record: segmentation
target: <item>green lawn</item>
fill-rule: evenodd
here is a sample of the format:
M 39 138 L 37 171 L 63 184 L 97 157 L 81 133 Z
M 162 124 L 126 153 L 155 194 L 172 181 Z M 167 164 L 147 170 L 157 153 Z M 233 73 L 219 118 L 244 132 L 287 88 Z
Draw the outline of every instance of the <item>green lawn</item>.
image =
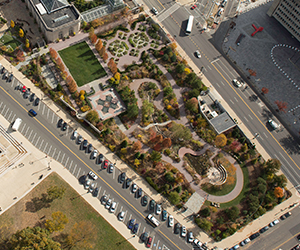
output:
M 14 51 L 19 45 L 20 47 L 21 43 L 17 40 L 15 39 L 11 36 L 12 35 L 7 34 L 3 35 L 0 39 L 1 43 L 2 43 L 6 46 L 11 46 Z
M 102 77 L 107 75 L 105 71 L 85 41 L 77 44 L 60 51 L 59 50 L 59 54 L 76 82 L 79 87 L 85 85 L 85 84 Z
M 28 226 L 32 227 L 42 222 L 41 218 L 50 219 L 53 212 L 60 211 L 64 213 L 68 217 L 69 221 L 61 232 L 63 236 L 68 233 L 75 223 L 82 221 L 90 221 L 95 226 L 96 234 L 96 240 L 93 242 L 88 242 L 93 244 L 92 249 L 99 250 L 97 249 L 106 250 L 117 249 L 132 250 L 134 249 L 112 226 L 89 205 L 81 196 L 88 195 L 84 190 L 79 194 L 72 189 L 68 184 L 55 173 L 53 173 L 44 180 L 28 194 L 12 207 L 0 216 L 0 229 L 1 235 L 0 240 L 11 235 L 13 233 Z M 64 197 L 61 199 L 57 199 L 50 203 L 50 206 L 46 206 L 41 202 L 41 197 L 46 193 L 48 188 L 53 185 L 64 186 L 66 190 Z M 58 236 L 55 232 L 52 236 Z M 98 206 L 101 206 L 100 201 Z
M 246 194 L 249 190 L 249 173 L 247 167 L 242 167 L 242 169 L 244 180 L 243 188 L 239 195 L 233 200 L 229 202 L 220 204 L 220 208 L 225 209 L 223 208 L 228 208 L 232 206 L 236 206 L 240 204 L 242 199 L 245 197 L 245 192 Z

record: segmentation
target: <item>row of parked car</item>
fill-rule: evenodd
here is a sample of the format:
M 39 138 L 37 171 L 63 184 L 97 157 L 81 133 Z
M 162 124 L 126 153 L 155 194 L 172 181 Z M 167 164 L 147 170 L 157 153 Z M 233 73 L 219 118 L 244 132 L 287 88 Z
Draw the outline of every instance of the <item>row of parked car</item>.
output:
M 269 230 L 269 228 L 274 226 L 278 224 L 279 222 L 279 220 L 277 219 L 273 221 L 266 226 L 262 228 L 257 232 L 253 234 L 248 238 L 247 238 L 231 248 L 230 250 L 235 250 L 239 248 L 241 246 L 243 246 L 247 244 L 251 241 L 252 241 L 268 230 Z M 281 220 L 285 220 L 287 218 L 291 216 L 291 212 L 288 212 L 286 213 L 280 217 Z M 300 236 L 299 234 L 299 238 L 300 240 Z
M 0 62 L 0 74 L 2 74 L 2 79 L 6 80 L 7 82 L 11 82 L 13 78 L 13 74 L 8 72 L 8 70 L 4 68 L 4 67 Z

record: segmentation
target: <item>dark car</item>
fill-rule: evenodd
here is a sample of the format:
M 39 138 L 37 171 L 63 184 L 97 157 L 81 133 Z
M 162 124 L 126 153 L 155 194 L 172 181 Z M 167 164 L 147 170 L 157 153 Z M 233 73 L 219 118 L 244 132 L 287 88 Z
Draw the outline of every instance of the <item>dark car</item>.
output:
M 144 232 L 141 236 L 140 238 L 142 242 L 146 242 L 147 238 L 148 240 L 149 234 L 146 232 Z
M 126 189 L 129 188 L 130 185 L 132 181 L 130 178 L 127 178 L 125 182 L 125 187 Z
M 300 241 L 300 233 L 297 237 L 298 241 Z
M 134 225 L 135 219 L 131 219 L 128 224 L 128 229 L 132 229 Z
M 35 106 L 38 106 L 40 101 L 39 97 L 38 99 L 37 97 L 35 100 Z
M 65 121 L 62 126 L 62 130 L 65 131 L 67 130 L 67 123 Z
M 8 82 L 11 82 L 13 78 L 13 74 L 11 73 L 8 78 Z
M 179 224 L 181 223 L 176 223 L 174 227 L 174 234 L 179 234 L 181 225 Z
M 136 193 L 136 198 L 140 198 L 141 197 L 143 192 L 142 193 L 142 188 L 139 188 Z
M 102 164 L 104 158 L 103 154 L 100 154 L 98 157 L 97 164 L 100 164 L 98 165 Z
M 139 226 L 139 225 L 137 222 L 132 229 L 132 231 L 135 235 L 137 233 Z
M 103 167 L 105 170 L 108 166 L 108 160 L 105 160 L 103 166 Z
M 168 211 L 164 210 L 162 212 L 162 220 L 165 221 L 167 220 L 167 212 Z
M 287 218 L 291 216 L 291 212 L 288 212 L 286 213 L 280 217 L 281 220 L 285 220 Z
M 93 147 L 92 144 L 89 144 L 87 148 L 87 153 L 90 153 L 91 152 Z
M 266 226 L 262 228 L 258 231 L 261 233 L 261 234 L 267 231 L 269 228 L 270 227 Z
M 79 134 L 77 141 L 78 144 L 81 144 L 83 140 L 83 137 L 80 135 Z
M 259 234 L 258 232 L 253 234 L 249 237 L 251 241 L 255 239 L 260 236 L 260 232 Z
M 35 93 L 32 93 L 29 99 L 31 103 L 32 102 L 34 101 Z
M 292 248 L 290 249 L 292 250 L 296 250 L 300 249 L 300 244 L 298 244 Z
M 93 192 L 94 193 L 92 193 L 94 197 L 97 197 L 99 192 L 99 188 L 97 187 L 96 187 Z
M 153 238 L 151 237 L 149 237 L 147 242 L 146 247 L 149 248 L 151 247 L 152 241 Z
M 126 177 L 126 173 L 124 172 L 122 172 L 119 177 L 119 182 L 122 183 L 125 181 Z
M 146 206 L 148 203 L 148 196 L 144 195 L 141 200 L 141 202 L 142 206 Z
M 29 113 L 32 117 L 35 117 L 37 115 L 36 110 L 35 112 L 32 108 L 31 110 L 30 108 Z
M 153 199 L 151 200 L 150 201 L 149 206 L 149 210 L 152 210 L 150 211 L 154 210 L 155 205 L 155 201 Z
M 85 139 L 82 144 L 83 144 L 83 148 L 86 148 L 88 144 L 88 141 Z
M 63 119 L 60 119 L 58 122 L 57 126 L 60 127 L 62 126 L 64 122 Z

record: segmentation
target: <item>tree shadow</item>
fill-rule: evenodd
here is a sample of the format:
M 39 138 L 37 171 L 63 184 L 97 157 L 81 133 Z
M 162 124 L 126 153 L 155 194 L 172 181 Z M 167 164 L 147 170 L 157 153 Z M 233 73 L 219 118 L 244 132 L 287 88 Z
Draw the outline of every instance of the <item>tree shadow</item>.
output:
M 66 238 L 67 240 L 68 234 L 66 233 L 61 233 L 57 235 L 52 238 L 55 241 L 60 243 L 62 247 L 62 249 L 70 249 L 70 247 L 68 247 L 66 243 Z
M 50 206 L 51 200 L 49 200 L 47 194 L 42 194 L 42 196 L 41 198 L 37 197 L 32 198 L 30 202 L 29 200 L 25 205 L 26 207 L 25 211 L 29 212 L 34 213 L 42 209 L 43 208 L 49 208 Z
M 265 108 L 263 108 L 262 112 L 262 116 L 268 120 L 273 118 L 275 116 L 271 113 L 273 112 L 271 112 Z
M 299 146 L 297 142 L 292 136 L 290 136 L 280 139 L 280 143 L 289 154 L 294 154 L 299 153 Z

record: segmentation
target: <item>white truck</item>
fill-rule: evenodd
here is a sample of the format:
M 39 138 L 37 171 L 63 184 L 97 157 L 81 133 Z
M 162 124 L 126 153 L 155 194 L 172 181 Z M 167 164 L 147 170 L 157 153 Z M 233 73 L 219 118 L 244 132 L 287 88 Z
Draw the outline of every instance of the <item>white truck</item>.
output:
M 156 227 L 160 225 L 160 222 L 151 214 L 150 214 L 146 217 L 147 219 L 152 225 Z
M 17 131 L 19 128 L 22 122 L 22 119 L 21 118 L 17 118 L 14 123 L 12 127 L 12 130 Z

